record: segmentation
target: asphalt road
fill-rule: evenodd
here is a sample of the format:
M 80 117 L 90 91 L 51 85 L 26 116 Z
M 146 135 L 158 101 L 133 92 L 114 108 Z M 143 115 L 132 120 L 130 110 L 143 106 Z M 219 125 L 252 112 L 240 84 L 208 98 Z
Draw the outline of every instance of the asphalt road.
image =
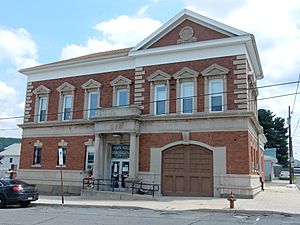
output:
M 269 214 L 265 213 L 257 214 L 233 213 L 235 212 L 225 213 L 221 213 L 194 211 L 157 211 L 142 209 L 106 208 L 83 207 L 45 206 L 35 205 L 29 208 L 9 207 L 5 209 L 0 209 L 0 224 L 3 225 L 53 225 L 97 225 L 180 225 L 219 225 L 217 224 L 228 225 L 253 224 L 258 225 L 272 225 L 287 224 L 300 225 L 300 215 L 278 214 Z

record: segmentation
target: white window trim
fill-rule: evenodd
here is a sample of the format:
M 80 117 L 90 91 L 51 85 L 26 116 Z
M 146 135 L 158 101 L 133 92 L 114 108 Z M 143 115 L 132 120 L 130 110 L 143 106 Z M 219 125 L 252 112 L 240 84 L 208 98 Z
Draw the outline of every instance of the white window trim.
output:
M 93 152 L 94 156 L 94 160 L 92 164 L 93 164 L 94 167 L 95 157 L 95 147 L 93 146 L 86 146 L 86 157 L 85 170 L 87 170 L 87 171 L 91 169 L 88 169 L 88 164 L 89 166 L 88 159 L 88 154 L 89 152 Z M 92 169 L 93 171 L 93 168 Z
M 125 107 L 129 105 L 129 92 L 128 88 L 117 88 L 116 93 L 116 106 L 121 107 Z M 127 93 L 127 95 L 126 104 L 124 105 L 120 105 L 119 93 L 122 91 L 123 93 L 123 91 Z
M 224 112 L 224 84 L 223 79 L 210 79 L 209 82 L 209 112 L 214 113 Z M 223 108 L 219 111 L 212 111 L 212 97 L 215 96 L 221 96 L 222 101 L 221 104 L 221 108 Z M 212 91 L 212 87 L 211 86 L 213 82 L 215 82 L 218 81 L 222 84 L 222 91 L 221 89 L 220 93 L 212 94 L 211 89 Z
M 194 82 L 188 81 L 190 82 L 181 82 L 180 90 L 181 94 L 180 100 L 181 102 L 181 108 L 180 110 L 181 114 L 193 114 L 195 110 L 195 104 L 194 100 L 195 96 L 195 89 L 194 91 L 195 87 Z M 192 112 L 184 112 L 183 107 L 183 97 L 184 99 L 183 92 L 183 86 L 186 85 L 191 85 L 192 89 L 192 97 L 191 95 L 192 101 Z
M 100 100 L 99 102 L 100 96 L 100 92 L 98 91 L 89 91 L 87 95 L 88 95 L 88 99 L 87 112 L 87 118 L 92 118 L 90 114 L 91 114 L 91 110 L 96 110 L 96 115 L 94 116 L 97 116 L 97 108 L 99 108 L 99 104 Z M 96 109 L 92 109 L 90 108 L 91 100 L 91 96 L 92 94 L 96 94 L 98 95 L 97 98 L 97 102 Z
M 33 165 L 31 165 L 37 167 L 41 166 L 41 160 L 40 163 L 35 162 L 37 161 L 36 149 L 39 148 L 42 153 L 42 146 L 34 146 L 34 156 Z
M 121 75 L 119 76 L 110 82 L 110 83 L 113 88 L 113 99 L 112 105 L 114 106 L 118 106 L 118 90 L 123 89 L 127 89 L 127 106 L 130 105 L 130 86 L 132 82 L 131 80 Z M 121 106 L 124 107 L 126 107 L 125 106 Z
M 154 87 L 154 115 L 163 115 L 167 114 L 167 109 L 168 103 L 167 105 L 168 97 L 167 99 L 168 93 L 167 89 L 167 84 L 156 84 Z M 162 114 L 157 114 L 157 88 L 160 87 L 165 87 L 165 100 L 164 98 L 165 104 L 165 112 Z
M 176 79 L 176 113 L 179 114 L 192 114 L 197 112 L 197 91 L 198 93 L 197 86 L 197 81 L 199 74 L 199 72 L 192 69 L 188 67 L 184 67 L 178 71 L 173 75 L 174 79 Z M 183 113 L 183 101 L 182 96 L 183 98 L 182 84 L 185 83 L 190 83 L 188 82 L 192 83 L 193 87 L 193 103 L 192 113 Z
M 72 120 L 73 116 L 73 109 L 74 95 L 70 94 L 67 94 L 63 95 L 62 109 L 62 113 L 61 117 L 62 121 L 68 121 Z M 64 119 L 65 109 L 66 97 L 71 97 L 71 106 L 70 119 Z
M 81 87 L 85 90 L 84 105 L 84 109 L 83 118 L 85 119 L 89 119 L 90 117 L 89 113 L 90 97 L 90 93 L 97 92 L 98 94 L 97 108 L 99 108 L 101 103 L 101 98 L 100 100 L 101 95 L 100 91 L 102 86 L 102 84 L 97 81 L 93 79 L 89 79 L 88 81 L 84 83 Z M 97 110 L 96 112 L 96 117 L 97 115 Z
M 47 121 L 48 117 L 48 109 L 49 97 L 50 89 L 49 89 L 43 85 L 38 86 L 33 92 L 35 95 L 35 104 L 34 121 L 38 123 L 43 123 Z M 40 121 L 40 116 L 39 118 L 41 107 L 41 98 L 46 98 L 46 110 L 45 121 Z
M 48 97 L 44 95 L 45 96 L 39 96 L 38 99 L 38 106 L 37 121 L 39 123 L 43 123 L 47 121 L 48 105 Z M 40 118 L 42 106 L 42 99 L 45 99 L 46 103 L 46 107 L 45 111 L 46 109 L 45 120 L 43 121 L 41 121 Z
M 166 86 L 166 109 L 165 114 L 161 114 L 159 115 L 164 115 L 169 114 L 169 80 L 171 79 L 171 75 L 168 74 L 160 70 L 158 70 L 156 71 L 147 77 L 147 79 L 150 84 L 150 105 L 149 103 L 150 108 L 149 111 L 151 115 L 156 115 L 156 110 L 155 91 L 155 87 L 156 85 L 160 85 L 162 84 Z

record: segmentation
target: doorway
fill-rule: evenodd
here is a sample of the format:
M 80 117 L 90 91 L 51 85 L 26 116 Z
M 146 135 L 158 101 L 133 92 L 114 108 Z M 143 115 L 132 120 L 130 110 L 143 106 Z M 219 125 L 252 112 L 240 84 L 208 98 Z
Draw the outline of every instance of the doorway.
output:
M 129 175 L 129 160 L 121 159 L 123 160 L 118 159 L 116 160 L 112 160 L 111 169 L 111 178 L 113 182 L 114 188 L 120 188 L 118 189 L 125 188 L 125 180 Z

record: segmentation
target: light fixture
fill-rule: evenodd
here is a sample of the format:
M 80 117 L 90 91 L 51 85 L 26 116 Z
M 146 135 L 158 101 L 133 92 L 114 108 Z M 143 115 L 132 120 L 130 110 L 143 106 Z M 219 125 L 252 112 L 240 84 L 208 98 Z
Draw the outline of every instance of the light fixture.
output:
M 112 136 L 114 137 L 118 137 L 118 138 L 122 135 L 118 133 L 113 133 Z

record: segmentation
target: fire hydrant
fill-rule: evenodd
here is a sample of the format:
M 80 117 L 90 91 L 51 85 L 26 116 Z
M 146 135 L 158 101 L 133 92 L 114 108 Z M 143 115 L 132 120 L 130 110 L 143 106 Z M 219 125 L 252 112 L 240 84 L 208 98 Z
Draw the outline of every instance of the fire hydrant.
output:
M 234 201 L 236 201 L 236 199 L 232 192 L 231 193 L 228 199 L 227 199 L 230 203 L 230 208 L 234 208 Z

